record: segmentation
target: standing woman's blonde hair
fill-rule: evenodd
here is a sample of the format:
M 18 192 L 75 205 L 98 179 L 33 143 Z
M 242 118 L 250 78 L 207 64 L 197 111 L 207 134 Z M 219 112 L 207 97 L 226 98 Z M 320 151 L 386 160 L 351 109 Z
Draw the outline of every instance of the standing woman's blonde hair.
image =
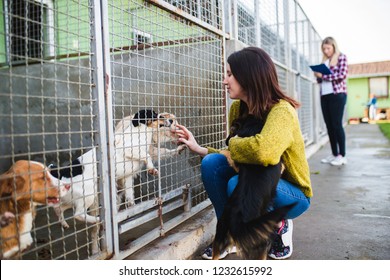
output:
M 321 47 L 322 53 L 323 51 L 323 44 L 332 45 L 334 49 L 334 53 L 330 60 L 330 66 L 334 66 L 337 65 L 339 56 L 340 55 L 340 51 L 336 42 L 334 38 L 332 37 L 326 37 L 322 42 Z M 323 62 L 327 60 L 328 58 L 324 53 L 323 56 Z

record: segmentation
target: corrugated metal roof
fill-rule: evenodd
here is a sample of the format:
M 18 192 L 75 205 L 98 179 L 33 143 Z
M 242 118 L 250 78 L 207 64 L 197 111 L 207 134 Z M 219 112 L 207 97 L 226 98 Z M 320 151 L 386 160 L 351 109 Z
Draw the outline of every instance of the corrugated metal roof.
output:
M 388 61 L 384 61 L 374 62 L 355 64 L 349 64 L 348 67 L 348 75 L 349 77 L 354 76 L 377 76 L 390 75 L 390 60 Z

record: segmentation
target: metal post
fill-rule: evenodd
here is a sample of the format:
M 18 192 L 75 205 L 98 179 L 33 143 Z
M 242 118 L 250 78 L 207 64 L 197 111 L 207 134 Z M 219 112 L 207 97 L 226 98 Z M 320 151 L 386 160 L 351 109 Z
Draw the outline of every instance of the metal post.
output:
M 260 5 L 258 0 L 255 0 L 254 2 L 255 20 L 255 32 L 256 42 L 256 46 L 261 47 L 261 28 L 260 11 Z
M 190 189 L 190 184 L 186 184 L 183 188 L 183 197 L 184 211 L 187 212 L 191 211 L 192 203 L 192 197 Z
M 230 35 L 231 36 L 230 39 L 238 39 L 238 13 L 237 0 L 231 0 L 231 14 L 229 18 L 232 20 L 231 26 L 232 28 Z
M 113 130 L 111 122 L 107 121 L 107 117 L 112 117 L 109 80 L 110 74 L 110 65 L 107 61 L 109 58 L 108 30 L 107 11 L 108 6 L 107 1 L 92 0 L 91 27 L 91 36 L 92 34 L 91 47 L 92 52 L 91 61 L 94 70 L 92 77 L 94 86 L 92 90 L 92 94 L 97 100 L 97 111 L 99 115 L 98 120 L 98 130 L 99 153 L 97 153 L 98 166 L 99 182 L 99 186 L 98 190 L 102 193 L 100 202 L 103 206 L 101 209 L 100 215 L 104 222 L 105 234 L 103 247 L 107 247 L 107 253 L 111 254 L 113 250 L 112 245 L 112 233 L 110 221 L 112 216 L 110 207 L 103 207 L 111 205 L 110 192 L 111 186 L 115 186 L 115 176 L 112 176 L 112 162 L 111 165 L 109 159 L 113 151 L 113 137 L 112 132 Z

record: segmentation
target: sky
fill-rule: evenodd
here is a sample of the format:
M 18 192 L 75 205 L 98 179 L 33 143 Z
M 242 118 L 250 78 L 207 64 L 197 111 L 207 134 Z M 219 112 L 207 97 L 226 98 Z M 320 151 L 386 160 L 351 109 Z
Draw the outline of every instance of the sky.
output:
M 390 60 L 390 0 L 297 0 L 303 10 L 322 39 L 328 36 L 335 38 L 341 52 L 347 55 L 349 65 L 350 64 Z

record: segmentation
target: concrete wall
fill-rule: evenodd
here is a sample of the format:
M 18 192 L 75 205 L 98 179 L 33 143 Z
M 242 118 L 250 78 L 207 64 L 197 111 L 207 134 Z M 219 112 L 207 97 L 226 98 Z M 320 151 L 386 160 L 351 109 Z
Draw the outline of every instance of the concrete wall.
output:
M 81 154 L 83 149 L 88 149 L 98 144 L 94 138 L 96 132 L 98 115 L 96 97 L 92 96 L 93 83 L 92 79 L 93 71 L 90 65 L 90 57 L 74 60 L 54 61 L 49 63 L 15 67 L 0 70 L 0 92 L 5 93 L 0 96 L 0 111 L 3 115 L 0 128 L 0 153 L 2 157 L 0 164 L 0 172 L 7 170 L 13 159 L 30 159 L 48 163 L 59 161 L 63 163 Z M 114 122 L 145 107 L 154 109 L 158 112 L 167 111 L 176 114 L 181 123 L 194 128 L 194 134 L 199 136 L 199 142 L 217 147 L 222 145 L 222 140 L 225 136 L 224 94 L 222 90 L 222 67 L 220 55 L 208 49 L 206 44 L 199 43 L 188 46 L 151 49 L 136 53 L 116 54 L 111 57 L 112 78 L 111 82 L 113 103 Z M 214 49 L 217 53 L 219 47 Z M 192 59 L 197 56 L 199 60 Z
M 80 147 L 91 147 L 96 119 L 95 100 L 91 97 L 92 89 L 89 59 L 80 60 L 66 61 L 66 63 L 49 63 L 26 66 L 19 66 L 0 70 L 0 92 L 5 93 L 0 96 L 0 110 L 3 115 L 0 128 L 1 139 L 0 144 L 0 153 L 2 157 L 0 164 L 1 173 L 10 166 L 12 157 L 19 159 L 29 159 L 41 161 L 55 161 L 59 150 L 68 149 L 74 149 Z

